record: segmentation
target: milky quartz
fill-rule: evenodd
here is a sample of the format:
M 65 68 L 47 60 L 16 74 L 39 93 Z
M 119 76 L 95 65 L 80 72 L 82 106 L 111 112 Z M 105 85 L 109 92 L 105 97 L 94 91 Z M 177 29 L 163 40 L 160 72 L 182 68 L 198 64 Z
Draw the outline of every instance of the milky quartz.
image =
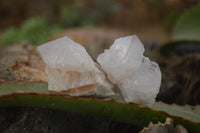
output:
M 60 92 L 64 92 L 70 95 L 77 96 L 91 95 L 104 96 L 109 96 L 114 94 L 115 93 L 111 90 L 112 86 L 106 79 L 104 73 L 99 67 L 91 58 L 83 47 L 77 43 L 73 41 L 67 37 L 63 37 L 56 40 L 49 42 L 38 47 L 38 50 L 41 56 L 46 64 L 46 72 L 48 75 L 48 80 L 49 90 L 52 91 Z
M 143 44 L 141 42 L 137 37 L 138 36 L 132 35 L 134 36 L 121 37 L 123 38 L 116 39 L 109 49 L 105 50 L 104 53 L 100 54 L 97 59 L 98 62 L 101 66 L 104 71 L 107 75 L 109 80 L 114 84 L 115 84 L 119 87 L 119 91 L 123 97 L 125 101 L 130 102 L 131 102 L 143 105 L 150 106 L 155 102 L 156 95 L 158 94 L 161 82 L 161 73 L 158 64 L 154 62 L 151 62 L 148 57 L 143 56 L 144 50 Z

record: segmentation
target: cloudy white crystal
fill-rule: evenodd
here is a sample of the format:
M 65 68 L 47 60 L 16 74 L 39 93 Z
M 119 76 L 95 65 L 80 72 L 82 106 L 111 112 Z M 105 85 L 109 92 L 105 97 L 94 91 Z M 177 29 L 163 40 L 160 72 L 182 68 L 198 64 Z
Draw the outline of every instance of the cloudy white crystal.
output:
M 143 44 L 141 42 L 137 37 L 138 36 L 132 35 L 134 36 L 121 37 L 123 38 L 116 39 L 109 49 L 105 50 L 104 53 L 100 54 L 97 59 L 98 62 L 101 66 L 104 71 L 107 75 L 109 80 L 113 83 L 117 85 L 118 85 L 121 94 L 127 102 L 133 102 L 135 103 L 144 105 L 149 106 L 155 102 L 156 95 L 158 94 L 161 82 L 161 73 L 159 67 L 156 62 L 151 62 L 147 57 L 143 56 L 144 50 Z
M 46 64 L 46 71 L 48 76 L 48 80 L 49 90 L 52 91 L 64 91 L 71 95 L 77 95 L 75 96 L 85 95 L 89 95 L 108 96 L 112 95 L 115 93 L 111 90 L 112 86 L 106 79 L 104 74 L 100 69 L 98 65 L 94 63 L 94 62 L 83 47 L 77 43 L 76 43 L 67 37 L 63 37 L 56 40 L 49 42 L 38 47 L 38 50 L 41 56 Z M 91 90 L 92 89 L 86 90 L 88 89 L 87 87 L 92 85 L 96 87 L 95 88 Z M 82 89 L 76 89 L 79 88 L 82 87 Z

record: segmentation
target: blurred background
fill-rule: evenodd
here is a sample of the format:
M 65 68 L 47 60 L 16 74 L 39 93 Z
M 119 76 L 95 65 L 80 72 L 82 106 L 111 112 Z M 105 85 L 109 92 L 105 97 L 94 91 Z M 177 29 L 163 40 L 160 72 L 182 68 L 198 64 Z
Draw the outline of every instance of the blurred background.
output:
M 1 51 L 0 56 L 0 64 L 8 64 L 1 66 L 0 79 L 12 80 L 16 77 L 30 80 L 42 80 L 46 81 L 46 75 L 42 68 L 45 67 L 37 52 L 35 46 L 40 45 L 44 43 L 66 35 L 75 41 L 85 46 L 87 50 L 94 60 L 96 60 L 97 55 L 101 53 L 104 49 L 109 47 L 116 38 L 124 36 L 136 34 L 141 40 L 146 48 L 145 55 L 149 57 L 160 65 L 163 77 L 162 81 L 161 90 L 157 98 L 158 101 L 163 101 L 167 103 L 188 104 L 195 105 L 200 103 L 200 76 L 199 72 L 200 64 L 200 58 L 199 54 L 200 50 L 200 9 L 199 0 L 136 0 L 132 1 L 128 0 L 72 0 L 36 0 L 32 1 L 22 0 L 0 0 L 0 47 Z
M 36 0 L 32 1 L 22 0 L 0 0 L 0 33 L 3 37 L 1 39 L 1 46 L 15 43 L 19 43 L 24 40 L 30 41 L 32 43 L 38 45 L 50 40 L 56 33 L 55 31 L 66 31 L 66 34 L 81 34 L 83 31 L 85 36 L 87 35 L 86 31 L 102 32 L 98 34 L 108 34 L 107 31 L 111 34 L 120 34 L 124 35 L 137 34 L 142 41 L 154 41 L 160 43 L 166 42 L 170 39 L 173 27 L 178 18 L 187 10 L 199 3 L 199 0 L 136 0 L 132 1 L 128 0 L 109 0 L 105 1 L 101 0 L 75 0 L 71 1 L 67 0 Z M 85 32 L 83 27 L 91 27 L 90 31 L 86 30 Z M 115 38 L 122 35 L 114 35 Z M 69 29 L 74 29 L 68 32 Z M 114 31 L 112 30 L 118 30 L 118 32 Z
M 0 81 L 13 81 L 20 79 L 31 81 L 41 80 L 47 82 L 47 76 L 45 72 L 45 65 L 38 52 L 36 46 L 66 35 L 75 41 L 83 45 L 94 60 L 96 60 L 97 56 L 105 49 L 109 47 L 116 38 L 136 34 L 144 44 L 145 50 L 145 55 L 159 64 L 162 74 L 162 81 L 160 91 L 156 100 L 170 104 L 189 105 L 195 106 L 200 104 L 200 6 L 200 0 L 0 0 Z M 28 109 L 24 108 L 17 108 L 13 109 L 0 109 L 1 114 L 0 123 L 0 132 L 27 132 L 42 132 L 49 132 L 55 128 L 57 132 L 76 131 L 86 131 L 98 128 L 100 133 L 105 129 L 105 125 L 113 125 L 108 127 L 111 132 L 138 132 L 143 128 L 133 125 L 129 125 L 122 123 L 110 122 L 106 124 L 101 120 L 71 113 L 62 112 L 33 108 Z

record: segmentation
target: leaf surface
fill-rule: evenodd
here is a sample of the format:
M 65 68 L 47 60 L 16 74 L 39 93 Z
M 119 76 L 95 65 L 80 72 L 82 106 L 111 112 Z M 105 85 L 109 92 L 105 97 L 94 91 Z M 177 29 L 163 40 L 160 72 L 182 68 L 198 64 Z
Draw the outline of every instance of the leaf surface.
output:
M 0 106 L 3 107 L 15 106 L 20 107 L 45 107 L 54 109 L 63 110 L 101 117 L 114 120 L 123 122 L 130 123 L 140 126 L 147 126 L 150 122 L 157 123 L 158 121 L 165 122 L 165 119 L 168 117 L 172 118 L 176 124 L 180 124 L 184 126 L 190 132 L 200 132 L 199 107 L 195 107 L 194 111 L 192 107 L 186 106 L 188 107 L 184 107 L 173 105 L 169 105 L 161 103 L 157 103 L 153 105 L 153 109 L 131 103 L 120 103 L 113 100 L 102 100 L 95 98 L 89 98 L 75 97 L 58 94 L 54 93 L 50 93 L 48 90 L 47 83 L 40 82 L 15 81 L 17 82 L 1 82 L 0 87 Z M 187 113 L 185 112 L 190 111 Z

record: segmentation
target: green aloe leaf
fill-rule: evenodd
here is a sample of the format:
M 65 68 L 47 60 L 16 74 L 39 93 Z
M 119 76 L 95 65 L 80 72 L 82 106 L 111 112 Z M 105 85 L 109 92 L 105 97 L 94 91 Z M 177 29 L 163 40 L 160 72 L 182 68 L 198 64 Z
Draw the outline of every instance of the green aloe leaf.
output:
M 160 102 L 155 102 L 157 103 L 153 104 L 152 108 L 156 110 L 163 111 L 164 111 L 170 114 L 175 116 L 184 117 L 185 119 L 197 122 L 200 122 L 200 107 L 199 105 L 194 107 L 193 106 L 185 105 L 187 106 L 182 106 L 174 104 L 171 105 Z
M 192 8 L 184 13 L 184 15 L 183 15 L 178 19 L 176 25 L 175 23 L 175 27 L 174 27 L 172 36 L 173 40 L 186 40 L 199 41 L 200 39 L 200 16 L 199 18 L 200 12 L 200 4 L 198 5 L 197 6 Z
M 153 105 L 153 109 L 134 104 L 130 103 L 120 103 L 113 100 L 102 100 L 94 98 L 88 98 L 74 97 L 53 93 L 49 93 L 47 87 L 47 83 L 41 82 L 30 82 L 24 81 L 6 82 L 2 81 L 0 84 L 0 106 L 3 107 L 13 106 L 24 107 L 22 106 L 31 107 L 44 107 L 61 110 L 65 110 L 73 112 L 81 113 L 110 119 L 123 122 L 130 123 L 140 126 L 147 126 L 151 122 L 157 123 L 159 121 L 164 122 L 167 117 L 172 118 L 176 124 L 180 124 L 184 126 L 189 132 L 200 132 L 200 120 L 199 118 L 200 114 L 200 110 L 198 106 L 191 112 L 192 108 L 190 106 L 184 107 L 173 105 L 169 105 L 161 103 L 157 103 Z M 188 113 L 183 113 L 188 111 Z

